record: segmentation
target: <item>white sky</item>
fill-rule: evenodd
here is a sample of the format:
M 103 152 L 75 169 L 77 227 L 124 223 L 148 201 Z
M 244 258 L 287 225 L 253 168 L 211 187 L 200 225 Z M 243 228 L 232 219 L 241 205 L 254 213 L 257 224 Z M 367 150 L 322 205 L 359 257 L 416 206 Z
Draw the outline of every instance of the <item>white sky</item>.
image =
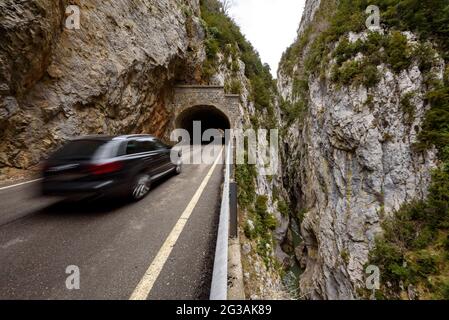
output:
M 274 77 L 275 77 L 282 54 L 293 42 L 296 38 L 296 34 L 303 11 L 305 0 L 234 0 L 234 4 L 230 11 L 230 14 L 241 28 L 243 33 L 256 49 L 259 53 L 263 62 L 269 64 Z

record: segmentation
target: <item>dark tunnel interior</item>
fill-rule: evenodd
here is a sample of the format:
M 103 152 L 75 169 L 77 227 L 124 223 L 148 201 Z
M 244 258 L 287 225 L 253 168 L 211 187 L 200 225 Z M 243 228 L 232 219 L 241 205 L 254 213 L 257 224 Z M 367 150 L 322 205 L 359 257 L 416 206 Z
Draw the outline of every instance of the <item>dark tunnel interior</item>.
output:
M 194 122 L 198 120 L 201 124 L 201 138 L 204 132 L 209 129 L 219 129 L 223 130 L 223 134 L 226 130 L 231 128 L 230 122 L 227 116 L 220 110 L 213 106 L 196 106 L 183 111 L 177 118 L 176 123 L 176 127 L 180 129 L 184 129 L 188 131 L 190 135 L 191 139 L 191 143 L 193 143 L 193 136 Z M 211 141 L 202 141 L 203 144 L 207 144 Z

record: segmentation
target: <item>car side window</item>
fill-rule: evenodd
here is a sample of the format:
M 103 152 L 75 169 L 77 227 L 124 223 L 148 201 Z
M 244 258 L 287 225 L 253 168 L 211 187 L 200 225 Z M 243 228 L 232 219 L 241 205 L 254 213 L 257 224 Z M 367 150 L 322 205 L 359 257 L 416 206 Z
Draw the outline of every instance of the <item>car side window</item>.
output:
M 159 140 L 155 140 L 153 141 L 158 150 L 162 149 L 166 149 L 167 147 L 166 145 Z
M 147 140 L 146 141 L 142 141 L 142 146 L 143 152 L 149 152 L 156 151 L 158 149 L 156 145 L 155 145 L 153 141 Z
M 165 149 L 166 147 L 162 142 L 154 140 L 132 140 L 127 143 L 126 152 L 127 155 L 130 155 L 139 153 L 156 151 L 158 150 Z
M 126 154 L 129 155 L 135 154 L 143 152 L 141 147 L 141 143 L 139 143 L 139 141 L 134 140 L 127 142 Z

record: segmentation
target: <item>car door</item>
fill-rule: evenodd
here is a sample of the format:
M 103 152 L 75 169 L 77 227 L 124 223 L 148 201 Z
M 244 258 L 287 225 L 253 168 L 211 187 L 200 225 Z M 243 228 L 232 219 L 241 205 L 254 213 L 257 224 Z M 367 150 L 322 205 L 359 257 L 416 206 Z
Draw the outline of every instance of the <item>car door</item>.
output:
M 164 171 L 166 171 L 171 169 L 176 165 L 172 163 L 171 158 L 171 149 L 165 144 L 156 138 L 153 142 L 161 155 L 161 159 L 163 170 Z
M 158 178 L 164 171 L 164 160 L 163 155 L 155 144 L 151 139 L 140 139 L 141 146 L 145 153 L 144 157 L 146 162 L 147 167 L 151 173 L 152 178 Z
M 157 169 L 156 158 L 154 157 L 141 139 L 135 139 L 127 141 L 126 149 L 126 158 L 134 174 L 144 171 L 152 176 L 156 174 L 155 169 Z

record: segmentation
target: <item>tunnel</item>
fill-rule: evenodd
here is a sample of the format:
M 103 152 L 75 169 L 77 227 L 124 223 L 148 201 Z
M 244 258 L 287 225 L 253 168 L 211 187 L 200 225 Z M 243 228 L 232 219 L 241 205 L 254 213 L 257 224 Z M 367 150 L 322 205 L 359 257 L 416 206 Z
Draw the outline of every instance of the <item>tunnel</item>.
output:
M 193 143 L 194 123 L 197 121 L 201 123 L 201 137 L 203 137 L 204 132 L 209 129 L 217 129 L 222 130 L 224 134 L 228 129 L 231 129 L 231 124 L 229 119 L 226 114 L 225 114 L 217 108 L 213 106 L 194 106 L 183 111 L 176 119 L 176 129 L 184 129 L 188 131 L 190 135 L 191 139 L 191 143 Z M 203 144 L 207 144 L 211 141 L 202 141 Z M 224 144 L 224 138 L 223 141 Z

